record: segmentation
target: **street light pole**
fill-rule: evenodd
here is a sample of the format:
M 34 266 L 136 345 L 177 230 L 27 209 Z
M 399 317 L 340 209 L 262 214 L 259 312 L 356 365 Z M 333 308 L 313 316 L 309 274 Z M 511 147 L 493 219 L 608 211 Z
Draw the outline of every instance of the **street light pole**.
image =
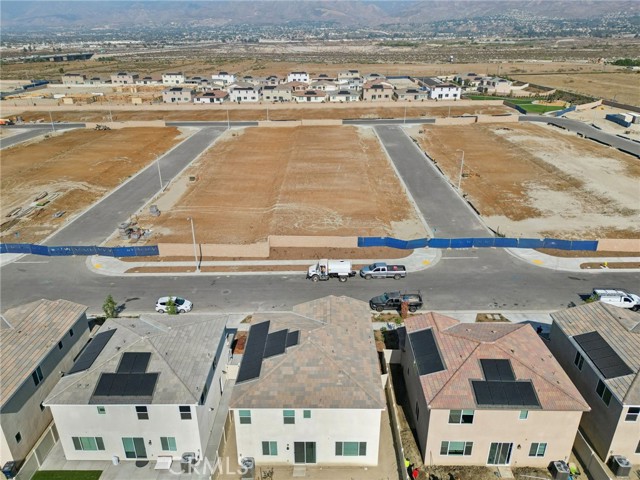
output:
M 161 171 L 159 163 L 159 158 L 160 157 L 156 156 L 156 163 L 158 171 L 161 190 L 161 191 L 164 189 L 163 182 L 161 174 Z
M 55 128 L 54 123 L 52 118 L 52 114 L 51 111 L 49 111 L 51 126 L 53 132 L 55 133 Z
M 192 217 L 188 217 L 189 222 L 190 221 L 191 225 L 192 235 L 194 254 L 195 263 L 196 269 L 196 273 L 200 273 L 200 267 L 198 259 L 196 243 L 195 232 L 194 223 Z
M 462 151 L 460 170 L 458 179 L 457 188 L 460 193 L 461 190 L 461 183 L 463 175 L 464 163 L 464 150 L 460 149 L 457 149 L 456 152 L 458 151 Z
M 403 123 L 407 124 L 406 123 L 407 107 L 405 104 L 404 113 L 404 118 Z
M 227 129 L 230 129 L 230 122 L 229 111 L 227 108 Z

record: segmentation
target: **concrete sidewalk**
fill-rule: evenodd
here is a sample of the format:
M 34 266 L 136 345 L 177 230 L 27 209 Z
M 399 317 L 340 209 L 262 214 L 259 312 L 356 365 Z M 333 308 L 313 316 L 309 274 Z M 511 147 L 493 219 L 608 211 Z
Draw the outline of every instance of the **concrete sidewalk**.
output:
M 126 275 L 145 276 L 168 275 L 175 276 L 190 276 L 196 274 L 194 261 L 162 262 L 157 261 L 147 262 L 132 262 L 104 256 L 92 256 L 87 258 L 86 265 L 92 271 L 101 275 L 120 276 Z M 615 263 L 640 262 L 640 257 L 606 257 L 578 258 L 556 257 L 529 249 L 504 249 L 510 254 L 527 263 L 540 267 L 555 270 L 586 273 L 615 272 L 638 272 L 640 269 L 633 268 L 625 269 L 581 269 L 580 265 L 584 263 Z M 219 267 L 247 267 L 247 271 L 238 272 L 218 271 L 201 272 L 197 275 L 275 275 L 298 274 L 308 266 L 316 262 L 313 258 L 305 260 L 251 260 L 229 261 L 204 261 L 200 263 L 200 267 L 214 268 Z M 415 250 L 412 254 L 404 258 L 388 260 L 388 263 L 401 263 L 405 265 L 409 273 L 424 270 L 437 264 L 442 255 L 441 250 L 424 248 Z M 164 267 L 168 268 L 183 267 L 193 271 L 182 272 L 125 273 L 129 270 L 147 267 Z M 289 271 L 278 270 L 272 271 L 250 271 L 252 266 L 258 267 L 279 266 L 285 266 L 300 267 Z M 353 264 L 366 264 L 384 260 L 378 259 L 352 259 Z

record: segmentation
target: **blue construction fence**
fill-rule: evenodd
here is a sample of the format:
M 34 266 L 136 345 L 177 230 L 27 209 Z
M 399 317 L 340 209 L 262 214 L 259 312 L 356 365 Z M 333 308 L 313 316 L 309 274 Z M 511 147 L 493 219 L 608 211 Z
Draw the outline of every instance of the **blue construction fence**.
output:
M 553 112 L 552 115 L 556 117 L 559 117 L 567 113 L 569 113 L 575 111 L 577 108 L 577 106 L 571 106 L 573 107 L 569 107 L 562 110 L 558 110 Z
M 30 244 L 8 243 L 2 243 L 0 246 L 0 253 L 6 253 L 29 254 L 49 256 L 67 256 L 80 255 L 84 256 L 95 255 L 99 255 L 115 257 L 159 256 L 159 250 L 157 245 L 151 246 L 117 247 L 77 246 L 50 246 Z
M 529 249 L 544 248 L 567 250 L 590 251 L 596 251 L 598 246 L 598 240 L 564 240 L 548 238 L 541 239 L 527 238 L 504 238 L 500 237 L 482 238 L 455 238 L 449 239 L 439 238 L 408 240 L 402 240 L 390 237 L 358 237 L 358 247 L 387 247 L 400 249 L 433 248 L 445 249 L 470 248 L 485 248 L 489 247 L 500 248 L 525 248 Z

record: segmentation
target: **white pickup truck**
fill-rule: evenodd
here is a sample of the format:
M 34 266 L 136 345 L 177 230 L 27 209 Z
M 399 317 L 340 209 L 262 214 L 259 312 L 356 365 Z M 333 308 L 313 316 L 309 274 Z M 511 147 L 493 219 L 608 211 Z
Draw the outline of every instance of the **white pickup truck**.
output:
M 640 296 L 633 294 L 621 289 L 594 289 L 591 297 L 593 300 L 624 308 L 627 308 L 636 311 L 640 310 Z
M 360 276 L 365 279 L 380 278 L 392 278 L 398 280 L 407 276 L 405 265 L 389 265 L 383 262 L 377 262 L 364 267 L 360 271 Z

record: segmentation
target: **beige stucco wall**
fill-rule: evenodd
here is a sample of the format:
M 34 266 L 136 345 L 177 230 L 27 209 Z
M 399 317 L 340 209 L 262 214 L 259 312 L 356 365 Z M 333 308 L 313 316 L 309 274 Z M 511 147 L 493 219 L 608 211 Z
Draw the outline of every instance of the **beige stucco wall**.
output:
M 599 239 L 598 244 L 597 251 L 609 251 L 632 252 L 640 252 L 640 239 Z
M 357 247 L 358 237 L 324 236 L 276 236 L 274 235 L 269 237 L 269 243 L 271 247 L 325 247 L 348 248 L 353 248 Z
M 200 257 L 260 257 L 267 258 L 269 255 L 269 242 L 258 243 L 245 245 L 217 244 L 198 244 L 196 249 Z M 194 254 L 193 244 L 158 243 L 159 253 L 160 257 L 176 257 L 185 256 L 192 257 Z
M 602 105 L 602 100 L 598 100 L 598 101 L 587 104 L 584 104 L 576 106 L 576 111 L 582 111 L 591 109 L 596 107 Z
M 477 115 L 477 123 L 517 123 L 519 120 L 519 115 L 512 114 L 510 115 Z
M 474 116 L 466 116 L 464 117 L 455 117 L 435 118 L 435 125 L 466 125 L 476 123 L 478 117 Z

